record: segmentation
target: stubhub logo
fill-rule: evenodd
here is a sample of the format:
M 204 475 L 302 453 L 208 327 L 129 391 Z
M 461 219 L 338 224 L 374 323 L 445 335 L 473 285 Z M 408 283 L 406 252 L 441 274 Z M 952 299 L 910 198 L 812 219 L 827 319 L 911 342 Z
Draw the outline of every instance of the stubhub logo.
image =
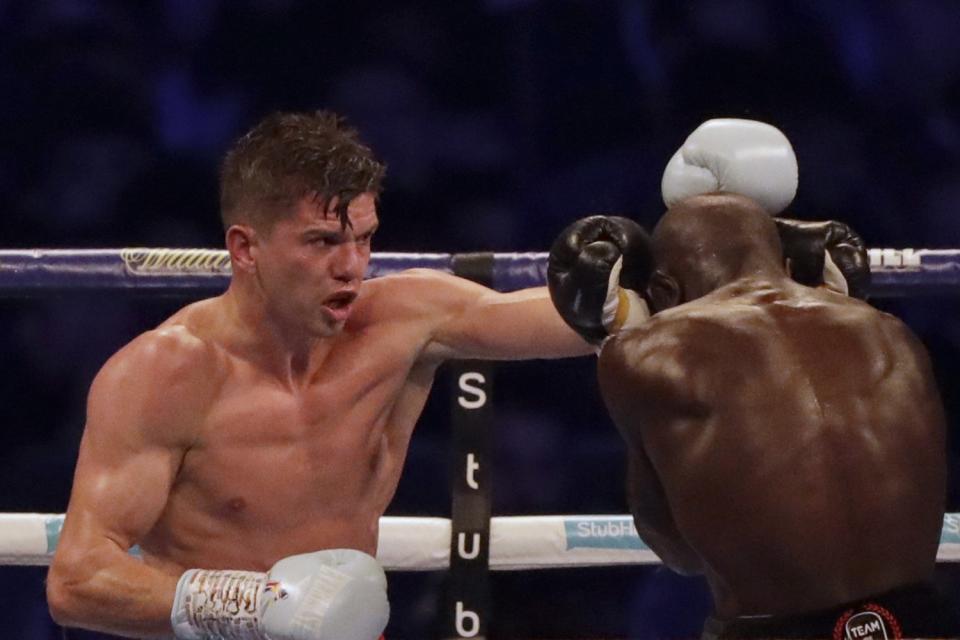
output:
M 943 530 L 942 528 L 941 543 L 945 544 L 950 543 L 956 544 L 960 543 L 960 514 L 953 513 L 949 513 L 945 515 Z
M 567 549 L 582 548 L 609 549 L 634 549 L 638 550 L 647 549 L 639 537 L 631 517 L 627 516 L 609 516 L 605 517 L 568 517 L 564 522 Z

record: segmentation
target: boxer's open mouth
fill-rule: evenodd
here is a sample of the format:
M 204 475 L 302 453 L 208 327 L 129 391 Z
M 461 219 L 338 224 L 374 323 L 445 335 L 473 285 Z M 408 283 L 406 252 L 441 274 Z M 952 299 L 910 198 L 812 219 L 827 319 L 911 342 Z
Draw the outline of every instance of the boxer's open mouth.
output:
M 324 301 L 324 305 L 332 309 L 337 310 L 344 309 L 350 306 L 357 296 L 355 291 L 346 290 L 335 293 Z

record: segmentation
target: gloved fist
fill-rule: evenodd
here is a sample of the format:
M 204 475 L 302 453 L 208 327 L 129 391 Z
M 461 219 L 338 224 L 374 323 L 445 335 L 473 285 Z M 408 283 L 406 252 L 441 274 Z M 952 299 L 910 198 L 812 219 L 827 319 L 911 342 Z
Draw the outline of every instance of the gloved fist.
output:
M 625 327 L 633 326 L 646 320 L 650 315 L 648 305 L 639 292 L 644 291 L 653 266 L 649 237 L 642 227 L 627 218 L 596 215 L 576 221 L 561 232 L 551 247 L 547 273 L 548 286 L 552 301 L 563 319 L 588 342 L 599 344 L 609 335 Z
M 791 276 L 795 281 L 808 286 L 824 285 L 838 292 L 862 299 L 866 298 L 870 282 L 869 257 L 862 238 L 846 224 L 837 221 L 809 222 L 775 217 L 785 259 L 789 259 Z
M 182 640 L 200 640 L 206 638 L 233 638 L 239 640 L 376 640 L 386 626 L 389 616 L 385 573 L 374 558 L 362 552 L 350 549 L 333 549 L 291 556 L 278 561 L 267 573 L 244 571 L 190 569 L 179 580 L 171 615 L 171 621 L 176 637 Z
M 771 125 L 757 121 L 738 119 L 713 119 L 705 122 L 690 134 L 683 145 L 674 155 L 666 166 L 662 180 L 662 196 L 668 208 L 686 198 L 713 192 L 728 192 L 750 197 L 773 216 L 780 213 L 791 203 L 797 191 L 798 169 L 796 157 L 789 141 L 781 131 Z

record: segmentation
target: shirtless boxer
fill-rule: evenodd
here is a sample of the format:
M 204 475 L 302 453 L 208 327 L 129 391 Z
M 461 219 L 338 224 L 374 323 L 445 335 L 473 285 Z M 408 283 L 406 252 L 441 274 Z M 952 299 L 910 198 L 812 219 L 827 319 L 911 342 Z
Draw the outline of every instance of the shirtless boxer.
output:
M 628 447 L 628 498 L 639 534 L 667 565 L 683 573 L 705 573 L 715 600 L 715 616 L 708 621 L 704 638 L 797 638 L 928 637 L 956 637 L 960 632 L 956 614 L 931 585 L 944 511 L 946 474 L 945 429 L 942 407 L 923 346 L 900 321 L 857 300 L 826 289 L 805 287 L 789 278 L 782 255 L 807 274 L 811 263 L 823 266 L 830 248 L 853 283 L 863 280 L 862 249 L 834 241 L 843 228 L 819 225 L 824 237 L 810 243 L 809 227 L 772 219 L 763 190 L 775 181 L 762 181 L 740 190 L 760 190 L 757 200 L 730 194 L 710 194 L 677 200 L 657 226 L 650 247 L 643 231 L 621 218 L 591 218 L 572 225 L 556 243 L 551 256 L 551 281 L 559 311 L 587 338 L 597 340 L 597 317 L 624 316 L 621 307 L 649 304 L 656 316 L 613 333 L 603 344 L 598 370 L 602 395 Z M 618 268 L 594 269 L 594 292 L 634 285 L 637 291 L 578 297 L 593 299 L 594 311 L 572 305 L 576 290 L 590 292 L 584 263 L 614 265 Z M 572 264 L 582 273 L 573 278 L 561 268 Z M 719 174 L 737 173 L 728 164 Z
M 226 157 L 221 176 L 221 209 L 234 276 L 226 294 L 185 307 L 157 328 L 142 334 L 108 360 L 91 385 L 86 424 L 64 529 L 47 581 L 50 613 L 59 623 L 134 637 L 228 638 L 286 640 L 373 640 L 383 631 L 388 615 L 384 573 L 375 560 L 379 521 L 396 489 L 411 434 L 441 362 L 451 358 L 525 359 L 583 355 L 593 350 L 559 319 L 544 288 L 501 294 L 465 280 L 431 270 L 416 270 L 363 282 L 378 221 L 376 202 L 384 167 L 331 113 L 272 115 L 239 140 Z M 142 549 L 142 561 L 127 552 L 134 544 Z

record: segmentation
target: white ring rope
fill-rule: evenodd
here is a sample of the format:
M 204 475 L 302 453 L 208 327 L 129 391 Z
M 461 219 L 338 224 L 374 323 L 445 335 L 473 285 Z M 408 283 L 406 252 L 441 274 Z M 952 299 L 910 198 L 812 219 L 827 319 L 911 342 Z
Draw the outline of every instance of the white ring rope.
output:
M 638 537 L 630 516 L 623 515 L 494 516 L 491 520 L 490 568 L 494 570 L 523 570 L 549 568 L 641 564 L 659 564 L 659 559 Z M 449 566 L 451 523 L 449 519 L 427 517 L 388 517 L 380 519 L 380 539 L 377 558 L 387 570 L 419 571 L 443 569 Z M 62 514 L 0 513 L 0 565 L 48 565 L 58 542 L 63 521 Z M 960 513 L 948 513 L 945 517 L 937 559 L 942 562 L 960 562 Z M 471 544 L 465 542 L 466 549 L 472 550 Z

